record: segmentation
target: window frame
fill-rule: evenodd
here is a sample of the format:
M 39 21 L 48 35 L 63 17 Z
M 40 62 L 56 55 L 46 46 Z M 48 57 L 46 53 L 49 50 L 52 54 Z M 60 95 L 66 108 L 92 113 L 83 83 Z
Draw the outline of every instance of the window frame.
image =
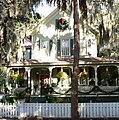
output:
M 71 56 L 71 52 L 70 49 L 71 49 L 71 43 L 70 43 L 70 39 L 61 39 L 60 42 L 61 43 L 61 55 L 62 57 L 68 57 L 68 56 Z M 65 44 L 64 45 L 65 45 L 65 47 L 63 48 L 63 41 Z M 68 47 L 66 47 L 66 42 L 68 42 L 68 45 L 67 45 Z M 63 53 L 63 49 L 65 49 L 65 48 L 69 50 L 64 50 L 64 53 Z M 65 42 L 64 41 L 65 41 Z M 66 53 L 65 53 L 66 52 Z

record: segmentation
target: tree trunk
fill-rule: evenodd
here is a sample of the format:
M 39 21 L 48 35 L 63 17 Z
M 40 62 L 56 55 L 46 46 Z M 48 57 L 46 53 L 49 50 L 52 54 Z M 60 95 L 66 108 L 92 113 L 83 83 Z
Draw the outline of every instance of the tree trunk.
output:
M 80 33 L 79 28 L 80 30 L 79 25 L 79 16 L 78 5 L 78 1 L 76 0 L 73 1 L 74 5 L 74 17 L 73 15 L 74 19 L 74 56 L 73 69 L 72 84 L 72 89 L 71 104 L 71 116 L 72 120 L 79 120 L 78 104 L 78 72 L 79 60 L 80 44 Z

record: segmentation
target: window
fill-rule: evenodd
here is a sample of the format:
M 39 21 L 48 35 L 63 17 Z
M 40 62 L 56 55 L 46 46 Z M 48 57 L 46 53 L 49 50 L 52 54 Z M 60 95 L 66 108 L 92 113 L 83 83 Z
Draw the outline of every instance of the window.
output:
M 39 40 L 39 44 L 38 45 L 40 50 L 40 54 L 43 56 L 49 56 L 56 53 L 56 49 L 57 51 L 57 56 L 64 57 L 69 57 L 73 55 L 74 51 L 74 40 L 72 39 L 61 39 L 63 40 L 58 39 L 56 44 L 55 42 L 54 44 L 53 40 Z M 56 45 L 58 46 L 55 46 Z
M 61 45 L 62 48 L 61 49 L 61 56 L 69 56 L 70 54 L 70 41 L 68 40 L 61 40 L 62 47 Z
M 91 47 L 92 42 L 90 38 L 88 41 L 88 47 Z
M 80 56 L 84 56 L 87 55 L 87 45 L 86 40 L 82 39 L 80 41 Z
M 26 48 L 26 60 L 32 59 L 31 58 L 31 48 Z
M 67 57 L 68 56 L 72 56 L 73 54 L 73 49 L 74 51 L 73 47 L 74 49 L 73 45 L 74 47 L 73 39 L 64 39 L 60 40 L 57 40 L 57 56 Z
M 49 41 L 47 40 L 41 40 L 40 47 L 41 49 L 46 48 L 48 51 L 49 45 L 48 47 Z
M 52 49 L 53 45 L 53 40 L 39 40 L 39 48 L 42 54 L 43 55 L 48 56 L 52 53 L 50 53 Z

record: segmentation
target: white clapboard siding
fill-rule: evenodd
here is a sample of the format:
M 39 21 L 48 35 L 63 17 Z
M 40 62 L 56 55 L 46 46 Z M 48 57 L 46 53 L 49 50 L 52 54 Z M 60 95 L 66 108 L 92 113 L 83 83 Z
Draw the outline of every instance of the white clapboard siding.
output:
M 67 118 L 71 117 L 71 104 L 69 103 L 22 103 L 14 104 L 8 103 L 10 104 L 4 104 L 0 103 L 0 116 L 5 117 L 14 118 L 18 118 L 28 116 L 32 116 L 49 117 L 60 117 Z M 119 119 L 119 103 L 79 103 L 78 105 L 78 109 L 80 117 L 83 118 L 102 118 L 106 117 L 111 118 L 118 117 Z

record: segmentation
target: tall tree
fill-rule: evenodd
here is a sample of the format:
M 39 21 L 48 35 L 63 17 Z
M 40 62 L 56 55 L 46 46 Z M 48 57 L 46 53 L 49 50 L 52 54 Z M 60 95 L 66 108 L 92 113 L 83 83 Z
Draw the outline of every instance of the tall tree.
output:
M 87 0 L 87 4 L 88 8 L 87 10 L 88 14 L 86 22 L 86 25 L 82 24 L 82 18 L 81 16 L 80 24 L 85 26 L 82 27 L 86 28 L 92 32 L 96 36 L 97 42 L 97 46 L 98 56 L 109 57 L 113 58 L 113 59 L 117 57 L 114 55 L 118 55 L 118 38 L 119 40 L 118 34 L 119 16 L 119 0 Z
M 17 51 L 19 47 L 20 42 L 23 40 L 25 33 L 26 26 L 27 24 L 27 28 L 33 26 L 36 21 L 35 18 L 36 18 L 35 14 L 32 15 L 33 10 L 30 8 L 32 8 L 29 0 L 21 0 L 23 1 L 15 0 L 0 0 L 0 63 L 9 63 L 9 61 L 17 60 L 16 59 Z
M 75 40 L 74 45 L 74 52 L 75 50 L 74 55 L 73 69 L 72 84 L 72 88 L 71 103 L 71 114 L 72 120 L 79 120 L 78 105 L 78 75 L 79 61 L 80 45 L 80 31 L 79 27 L 80 29 L 79 22 L 79 16 L 78 1 L 76 0 L 74 0 L 73 4 L 74 12 L 74 16 L 73 14 L 74 20 L 74 42 Z

